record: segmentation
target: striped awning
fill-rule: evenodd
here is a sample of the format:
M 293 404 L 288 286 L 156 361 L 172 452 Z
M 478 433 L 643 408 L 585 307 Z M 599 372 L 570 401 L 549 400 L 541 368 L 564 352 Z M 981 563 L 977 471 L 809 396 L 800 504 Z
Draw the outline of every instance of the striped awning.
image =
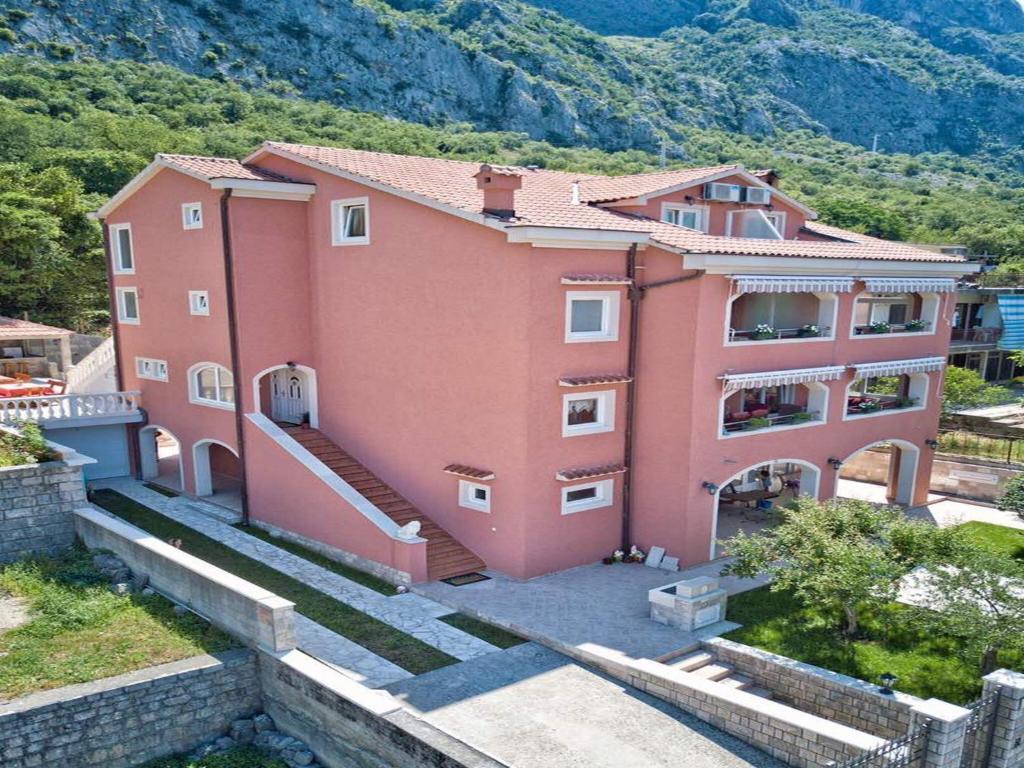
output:
M 864 279 L 867 290 L 872 293 L 891 293 L 900 294 L 914 292 L 951 292 L 956 290 L 956 281 L 951 278 L 909 278 L 869 277 Z
M 850 277 L 770 275 L 733 275 L 732 280 L 737 290 L 744 293 L 786 293 L 809 292 L 850 292 L 853 287 L 854 279 Z
M 751 389 L 763 387 L 836 380 L 842 377 L 847 369 L 843 366 L 823 367 L 739 374 L 725 374 L 719 378 L 724 382 L 726 393 L 746 389 Z
M 998 348 L 1008 350 L 1019 350 L 1024 349 L 1024 295 L 1016 294 L 1001 294 L 996 296 L 1003 324 L 1003 332 L 998 343 Z
M 879 362 L 852 364 L 848 367 L 854 368 L 857 379 L 883 376 L 891 376 L 936 371 L 943 369 L 946 364 L 946 358 L 942 357 L 909 359 Z

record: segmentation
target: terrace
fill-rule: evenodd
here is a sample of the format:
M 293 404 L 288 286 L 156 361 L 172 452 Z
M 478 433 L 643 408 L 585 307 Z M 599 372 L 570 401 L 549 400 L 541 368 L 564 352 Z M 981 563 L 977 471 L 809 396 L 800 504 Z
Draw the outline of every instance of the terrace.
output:
M 745 276 L 737 276 L 733 281 L 740 293 L 731 299 L 728 312 L 727 344 L 823 338 L 833 338 L 833 326 L 837 303 L 836 292 L 849 291 L 853 281 L 847 278 L 824 279 Z
M 822 423 L 827 412 L 828 388 L 823 382 L 834 380 L 842 376 L 846 368 L 842 366 L 723 375 L 724 389 L 720 407 L 721 436 L 727 438 L 755 432 L 794 428 Z

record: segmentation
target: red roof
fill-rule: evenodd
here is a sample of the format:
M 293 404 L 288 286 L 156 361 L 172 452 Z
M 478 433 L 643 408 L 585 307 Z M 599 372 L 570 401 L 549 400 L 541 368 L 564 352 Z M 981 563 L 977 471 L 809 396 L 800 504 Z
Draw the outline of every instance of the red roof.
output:
M 52 338 L 67 335 L 73 335 L 73 331 L 36 323 L 21 319 L 0 316 L 0 339 L 8 340 L 48 338 Z
M 694 230 L 589 204 L 588 200 L 633 196 L 740 168 L 729 165 L 617 177 L 600 176 L 530 168 L 508 169 L 521 174 L 522 188 L 516 192 L 515 219 L 491 219 L 509 228 L 527 226 L 632 233 L 649 236 L 653 242 L 687 253 L 938 262 L 962 262 L 960 258 L 921 249 L 902 243 L 886 241 L 807 221 L 807 231 L 836 239 L 835 243 L 816 240 L 775 240 L 711 236 Z M 328 171 L 370 182 L 431 204 L 440 204 L 464 213 L 481 216 L 483 211 L 483 191 L 477 188 L 475 176 L 480 171 L 480 163 L 337 148 L 268 142 L 253 157 L 267 150 Z
M 620 463 L 614 463 L 605 465 L 593 467 L 574 468 L 559 470 L 556 474 L 556 479 L 564 482 L 603 476 L 605 475 L 625 473 L 626 467 Z
M 456 464 L 451 464 L 444 467 L 443 472 L 454 475 L 468 478 L 476 480 L 490 480 L 494 479 L 495 475 L 492 471 L 485 469 L 477 468 L 466 465 Z
M 598 374 L 579 376 L 564 376 L 559 379 L 560 386 L 567 387 L 581 387 L 605 384 L 610 384 L 627 383 L 633 380 L 628 374 L 622 373 L 610 373 L 608 374 Z
M 294 183 L 293 180 L 268 170 L 242 163 L 237 160 L 227 158 L 205 157 L 184 155 L 166 154 L 161 153 L 157 156 L 169 165 L 190 175 L 200 177 L 208 181 L 220 178 L 244 180 Z

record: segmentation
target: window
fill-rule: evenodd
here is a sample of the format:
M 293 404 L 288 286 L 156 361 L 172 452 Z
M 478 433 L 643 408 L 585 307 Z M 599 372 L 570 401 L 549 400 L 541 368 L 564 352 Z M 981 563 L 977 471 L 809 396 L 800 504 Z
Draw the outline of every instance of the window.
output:
M 563 436 L 570 436 L 614 431 L 614 414 L 615 392 L 610 390 L 600 392 L 563 395 Z
M 118 315 L 118 320 L 124 324 L 139 324 L 140 320 L 138 294 L 137 289 L 133 287 L 116 288 L 116 299 Z
M 785 213 L 754 209 L 753 210 L 735 211 L 730 212 L 728 216 L 726 235 L 736 237 L 779 240 L 784 239 L 785 223 Z
M 201 229 L 203 226 L 201 203 L 186 203 L 182 205 L 182 213 L 183 229 L 188 230 Z
M 662 218 L 665 222 L 704 232 L 708 232 L 708 207 L 670 204 L 663 204 L 662 211 Z
M 113 264 L 113 270 L 115 274 L 134 274 L 134 256 L 131 229 L 129 224 L 112 225 L 109 230 L 110 247 Z
M 189 291 L 189 304 L 190 314 L 195 315 L 206 316 L 210 315 L 208 291 Z
M 616 291 L 571 291 L 566 294 L 566 343 L 581 342 L 617 341 L 618 334 L 620 294 Z
M 166 361 L 146 358 L 135 357 L 136 371 L 139 378 L 148 379 L 167 382 L 168 378 L 168 369 Z
M 332 201 L 332 245 L 354 245 L 369 244 L 369 222 L 368 197 Z
M 190 401 L 194 403 L 230 409 L 234 408 L 234 386 L 233 373 L 219 364 L 205 363 L 193 367 L 190 372 Z
M 491 493 L 491 489 L 487 486 L 467 481 L 459 480 L 459 506 L 484 512 L 490 512 Z
M 562 495 L 561 514 L 567 515 L 586 510 L 611 506 L 613 502 L 614 480 L 609 479 L 601 481 L 578 485 L 562 487 Z

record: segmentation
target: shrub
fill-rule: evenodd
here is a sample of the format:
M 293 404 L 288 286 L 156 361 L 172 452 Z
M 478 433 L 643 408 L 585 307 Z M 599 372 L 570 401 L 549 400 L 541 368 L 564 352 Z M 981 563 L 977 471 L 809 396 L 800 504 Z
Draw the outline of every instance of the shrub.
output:
M 60 458 L 59 454 L 48 447 L 40 429 L 37 424 L 29 422 L 24 424 L 16 431 L 0 431 L 0 467 L 9 466 L 17 466 L 55 460 Z
M 746 424 L 746 428 L 751 430 L 758 429 L 762 429 L 771 426 L 771 421 L 765 417 L 755 417 L 750 419 Z
M 1006 484 L 1003 495 L 998 499 L 997 504 L 1000 510 L 1015 512 L 1019 516 L 1024 520 L 1024 474 L 1018 474 L 1011 478 Z

